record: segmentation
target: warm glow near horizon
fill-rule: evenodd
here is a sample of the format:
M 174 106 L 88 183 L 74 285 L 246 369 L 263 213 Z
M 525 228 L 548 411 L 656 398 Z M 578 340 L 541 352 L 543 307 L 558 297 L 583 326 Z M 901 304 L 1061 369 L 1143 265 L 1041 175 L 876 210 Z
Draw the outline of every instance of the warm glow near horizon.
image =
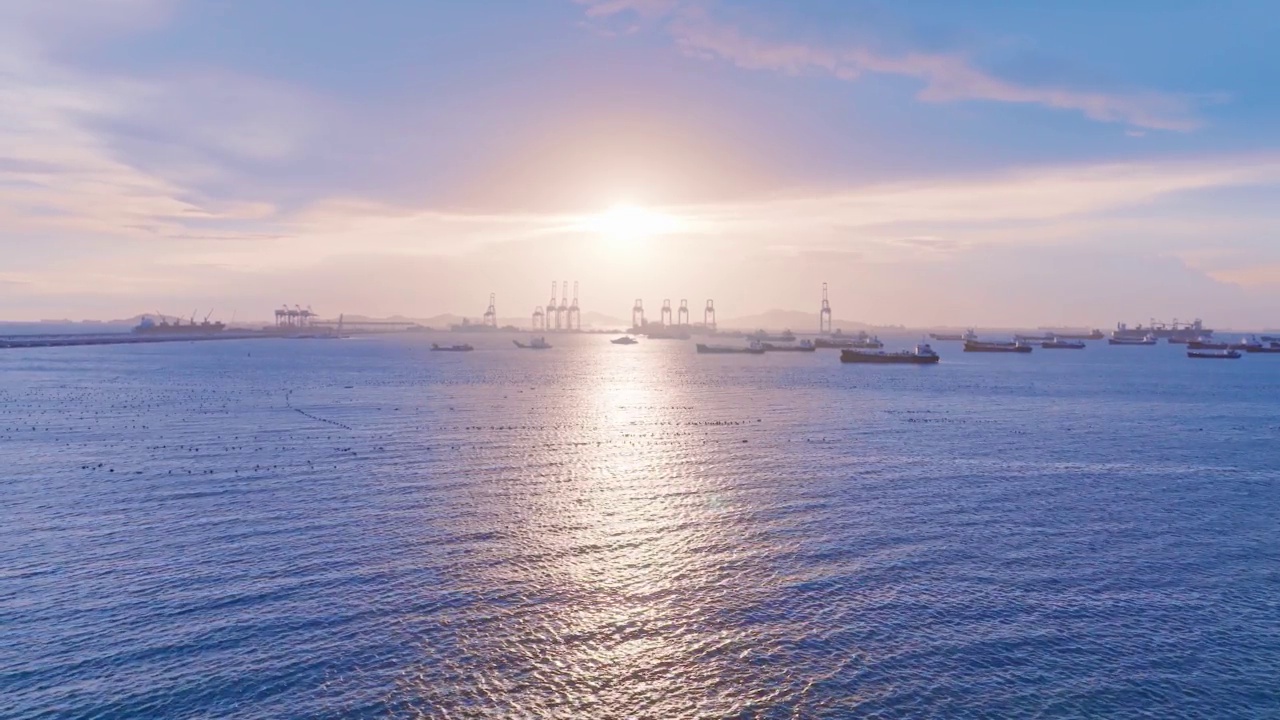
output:
M 504 317 L 522 317 L 546 299 L 550 279 L 579 278 L 585 310 L 625 321 L 636 298 L 714 298 L 726 320 L 778 309 L 811 312 L 825 280 L 839 320 L 919 326 L 1105 326 L 1151 318 L 1200 317 L 1217 327 L 1274 328 L 1280 303 L 1280 154 L 1265 55 L 1275 10 L 1258 0 L 1256 14 L 1223 15 L 1211 4 L 1164 14 L 1160 33 L 1146 33 L 1143 13 L 1117 14 L 1104 3 L 1070 3 L 1052 16 L 1000 7 L 960 11 L 945 3 L 779 3 L 762 0 L 555 0 L 543 3 L 371 3 L 227 3 L 175 0 L 0 0 L 0 96 L 13 98 L 0 125 L 0 320 L 125 319 L 159 311 L 185 317 L 192 308 L 239 308 L 241 317 L 269 318 L 281 302 L 309 304 L 327 316 L 479 316 L 495 292 Z M 1081 51 L 1078 38 L 1113 25 L 1116 33 Z M 1202 36 L 1225 21 L 1232 31 Z
M 605 211 L 587 218 L 582 226 L 585 231 L 600 235 L 603 240 L 617 249 L 624 249 L 632 247 L 652 237 L 678 232 L 684 227 L 682 222 L 673 215 L 631 204 L 615 204 Z

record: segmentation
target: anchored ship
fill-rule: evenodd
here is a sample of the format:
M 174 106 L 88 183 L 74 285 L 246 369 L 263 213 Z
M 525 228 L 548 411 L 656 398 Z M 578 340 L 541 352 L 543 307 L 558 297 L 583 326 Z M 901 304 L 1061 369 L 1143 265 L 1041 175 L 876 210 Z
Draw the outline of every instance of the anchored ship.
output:
M 963 350 L 967 352 L 1012 353 L 1029 353 L 1033 350 L 1032 346 L 1022 341 L 1006 342 L 995 342 L 972 340 L 967 340 L 964 345 Z
M 913 351 L 886 352 L 855 349 L 846 349 L 842 350 L 840 359 L 842 363 L 881 364 L 936 364 L 940 359 L 928 344 L 916 345 Z
M 141 335 L 209 335 L 222 332 L 225 328 L 224 322 L 208 322 L 208 316 L 200 323 L 196 323 L 193 315 L 189 324 L 183 324 L 180 319 L 170 324 L 164 316 L 157 314 L 161 321 L 157 322 L 149 316 L 144 316 L 138 325 L 133 328 L 132 332 Z
M 962 334 L 934 333 L 929 334 L 931 339 L 939 341 L 966 341 L 977 340 L 976 332 L 971 328 Z
M 700 343 L 696 345 L 696 350 L 698 354 L 744 354 L 761 355 L 765 353 L 765 349 L 759 342 L 753 342 L 747 346 L 733 346 L 711 345 Z
M 1149 326 L 1138 325 L 1132 328 L 1128 327 L 1125 323 L 1118 323 L 1116 329 L 1112 334 L 1112 338 L 1117 339 L 1143 340 L 1149 335 L 1157 339 L 1166 339 L 1172 343 L 1185 343 L 1212 336 L 1215 330 L 1203 327 L 1203 322 L 1198 318 L 1190 323 L 1180 323 L 1177 319 L 1168 324 L 1152 320 Z

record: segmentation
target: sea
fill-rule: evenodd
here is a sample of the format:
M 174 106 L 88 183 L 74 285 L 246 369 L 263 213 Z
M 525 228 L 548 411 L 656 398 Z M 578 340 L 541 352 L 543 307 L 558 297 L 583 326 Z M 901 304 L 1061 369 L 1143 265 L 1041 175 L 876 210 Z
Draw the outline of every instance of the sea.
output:
M 517 350 L 508 334 L 408 333 L 334 340 L 275 339 L 0 351 L 0 718 L 1280 718 L 1280 354 L 1229 361 L 1188 359 L 1182 346 L 1037 350 L 1029 355 L 961 353 L 959 343 L 934 343 L 943 360 L 935 366 L 841 365 L 836 352 L 698 356 L 689 341 L 613 346 L 604 335 L 550 336 L 550 351 Z M 472 353 L 431 353 L 430 342 L 475 344 Z M 918 337 L 885 337 L 891 349 L 916 343 Z

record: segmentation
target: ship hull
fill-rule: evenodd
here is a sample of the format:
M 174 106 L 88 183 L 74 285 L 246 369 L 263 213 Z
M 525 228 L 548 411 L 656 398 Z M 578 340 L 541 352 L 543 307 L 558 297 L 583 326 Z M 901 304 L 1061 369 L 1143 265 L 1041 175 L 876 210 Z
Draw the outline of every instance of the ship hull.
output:
M 853 364 L 898 364 L 921 365 L 937 364 L 941 358 L 936 355 L 919 355 L 904 353 L 872 353 L 847 350 L 841 353 L 840 359 L 842 363 Z
M 1030 353 L 1034 349 L 1029 345 L 994 343 L 972 342 L 966 342 L 963 349 L 966 352 L 1005 353 Z
M 717 347 L 701 344 L 697 344 L 696 349 L 698 354 L 739 354 L 762 355 L 766 352 L 763 348 L 745 348 Z

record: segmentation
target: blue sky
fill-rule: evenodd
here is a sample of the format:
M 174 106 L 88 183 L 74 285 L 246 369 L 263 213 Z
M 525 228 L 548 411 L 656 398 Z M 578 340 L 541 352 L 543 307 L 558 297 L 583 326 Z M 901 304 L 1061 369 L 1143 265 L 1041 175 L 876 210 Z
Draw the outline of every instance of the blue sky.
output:
M 1264 1 L 1076 3 L 660 0 L 497 0 L 482 2 L 291 0 L 6 0 L 0 14 L 0 239 L 8 260 L 0 269 L 0 318 L 109 317 L 200 307 L 264 318 L 281 302 L 311 304 L 326 313 L 478 314 L 492 290 L 504 316 L 526 317 L 554 280 L 580 279 L 587 308 L 623 317 L 633 298 L 715 298 L 723 316 L 811 306 L 824 279 L 841 318 L 908 324 L 1097 324 L 1199 314 L 1216 325 L 1275 326 L 1280 289 L 1277 52 L 1269 45 L 1280 9 Z

